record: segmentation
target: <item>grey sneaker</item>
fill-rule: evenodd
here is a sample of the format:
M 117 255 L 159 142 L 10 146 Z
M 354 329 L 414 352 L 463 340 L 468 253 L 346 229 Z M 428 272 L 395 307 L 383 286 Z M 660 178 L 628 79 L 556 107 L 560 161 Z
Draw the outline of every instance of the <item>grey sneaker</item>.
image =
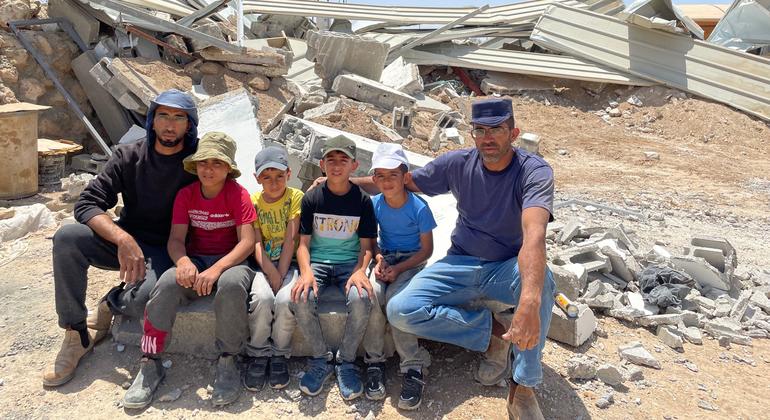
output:
M 146 407 L 152 402 L 153 394 L 165 376 L 165 370 L 160 359 L 151 359 L 142 357 L 140 364 L 140 368 L 138 373 L 132 384 L 125 394 L 123 401 L 123 406 L 128 409 L 140 409 Z
M 219 357 L 216 370 L 216 376 L 213 388 L 212 398 L 211 398 L 213 406 L 223 406 L 231 403 L 237 400 L 240 394 L 241 386 L 240 374 L 235 361 L 235 357 L 231 355 L 223 355 Z

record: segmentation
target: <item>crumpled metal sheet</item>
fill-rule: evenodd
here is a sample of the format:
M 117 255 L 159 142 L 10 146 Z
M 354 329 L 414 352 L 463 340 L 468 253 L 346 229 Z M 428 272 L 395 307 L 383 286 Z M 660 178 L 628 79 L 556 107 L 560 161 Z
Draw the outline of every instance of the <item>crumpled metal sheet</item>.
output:
M 698 39 L 704 39 L 704 31 L 696 22 L 689 17 L 670 0 L 637 0 L 626 8 L 618 17 L 624 18 L 627 22 L 654 29 L 666 30 L 670 32 L 683 32 L 676 26 L 676 21 L 681 22 L 690 33 Z
M 744 51 L 770 46 L 770 0 L 735 0 L 708 38 L 709 42 L 729 48 Z

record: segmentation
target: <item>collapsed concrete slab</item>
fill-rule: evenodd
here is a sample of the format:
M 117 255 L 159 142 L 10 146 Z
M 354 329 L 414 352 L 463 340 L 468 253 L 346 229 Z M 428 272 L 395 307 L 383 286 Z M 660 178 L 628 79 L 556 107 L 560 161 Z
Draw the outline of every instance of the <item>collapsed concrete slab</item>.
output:
M 376 81 L 354 74 L 338 75 L 334 80 L 332 88 L 336 93 L 389 110 L 395 107 L 412 107 L 416 102 L 414 98 Z
M 423 91 L 423 81 L 417 65 L 412 63 L 406 63 L 401 56 L 384 68 L 380 78 L 380 82 L 396 90 L 409 94 L 412 94 Z
M 113 144 L 117 144 L 125 133 L 131 128 L 132 124 L 126 111 L 114 97 L 102 87 L 96 79 L 88 72 L 97 64 L 97 59 L 95 53 L 90 49 L 74 59 L 71 64 L 73 72 L 80 83 L 101 123 Z
M 249 72 L 259 73 L 261 71 L 257 67 L 273 68 L 273 72 L 270 74 L 283 75 L 287 74 L 292 62 L 293 56 L 291 52 L 283 49 L 279 49 L 264 47 L 264 50 L 256 50 L 247 48 L 245 53 L 241 54 L 226 52 L 214 47 L 210 47 L 199 51 L 200 56 L 208 61 L 214 61 L 251 66 L 241 68 L 250 70 Z M 269 71 L 266 68 L 263 72 Z M 260 73 L 264 75 L 268 74 Z
M 242 88 L 222 95 L 212 97 L 199 105 L 199 119 L 198 132 L 201 137 L 210 131 L 221 131 L 233 138 L 237 144 L 236 163 L 242 172 L 242 176 L 236 180 L 250 192 L 260 191 L 261 187 L 251 175 L 254 169 L 254 158 L 265 146 L 258 123 L 257 112 L 258 104 L 256 98 L 250 95 L 247 90 Z
M 704 259 L 700 257 L 683 256 L 679 257 L 672 257 L 671 261 L 675 268 L 684 271 L 693 278 L 701 289 L 706 289 L 711 288 L 727 292 L 730 288 L 730 281 L 716 268 L 711 265 Z
M 315 72 L 322 80 L 323 87 L 327 89 L 331 88 L 337 76 L 346 71 L 375 81 L 380 80 L 389 50 L 388 44 L 359 36 L 325 31 L 318 32 L 312 31 L 308 33 L 306 58 L 316 63 Z
M 71 23 L 73 28 L 84 42 L 89 45 L 93 44 L 99 41 L 100 22 L 95 18 L 84 10 L 83 6 L 76 0 L 50 0 L 48 3 L 48 17 L 53 18 L 61 17 L 66 19 Z
M 547 337 L 551 339 L 574 347 L 578 347 L 588 340 L 596 329 L 597 322 L 592 310 L 586 305 L 582 304 L 578 304 L 579 311 L 577 318 L 568 318 L 566 314 L 560 309 L 555 306 L 552 309 L 552 317 L 548 332 Z

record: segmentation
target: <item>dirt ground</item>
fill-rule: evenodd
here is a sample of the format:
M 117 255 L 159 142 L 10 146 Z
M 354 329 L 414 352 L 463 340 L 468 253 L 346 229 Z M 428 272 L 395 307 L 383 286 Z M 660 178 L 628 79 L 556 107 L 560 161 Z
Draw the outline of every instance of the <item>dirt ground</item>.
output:
M 770 186 L 769 125 L 728 107 L 660 88 L 631 88 L 609 86 L 587 95 L 584 87 L 576 83 L 553 91 L 512 98 L 521 130 L 541 135 L 541 152 L 555 169 L 558 201 L 577 199 L 639 213 L 640 217 L 605 211 L 587 212 L 582 205 L 560 207 L 554 214 L 561 223 L 575 217 L 590 225 L 609 226 L 622 222 L 638 241 L 643 254 L 658 242 L 677 254 L 695 233 L 726 237 L 737 248 L 740 275 L 770 274 Z M 26 251 L 8 263 L 8 243 L 0 252 L 0 301 L 0 417 L 5 418 L 193 418 L 229 417 L 243 414 L 263 418 L 365 418 L 370 414 L 376 418 L 463 419 L 506 419 L 504 387 L 481 387 L 472 380 L 479 355 L 456 347 L 434 343 L 427 344 L 435 362 L 427 374 L 428 383 L 422 408 L 413 414 L 395 409 L 400 387 L 395 358 L 388 363 L 388 398 L 383 402 L 343 402 L 335 385 L 326 385 L 324 392 L 315 398 L 297 397 L 297 379 L 284 391 L 244 392 L 237 402 L 219 411 L 211 407 L 207 390 L 213 379 L 212 362 L 184 355 L 169 355 L 173 364 L 157 396 L 179 388 L 182 396 L 173 402 L 155 402 L 144 411 L 126 411 L 118 405 L 136 369 L 140 352 L 131 346 L 121 353 L 108 338 L 81 362 L 76 378 L 56 390 L 43 388 L 40 379 L 45 366 L 54 359 L 61 337 L 54 310 L 50 239 L 53 229 L 22 238 Z M 650 330 L 636 327 L 599 315 L 601 333 L 577 349 L 549 341 L 544 354 L 544 383 L 536 390 L 547 419 L 626 419 L 765 418 L 770 390 L 770 340 L 755 339 L 750 347 L 734 345 L 727 350 L 705 336 L 703 346 L 686 344 L 681 354 L 663 345 Z M 618 345 L 639 340 L 662 363 L 662 370 L 642 368 L 645 379 L 611 388 L 596 381 L 573 381 L 566 379 L 564 363 L 575 354 L 584 353 L 619 366 Z M 92 268 L 87 300 L 90 306 L 115 282 L 116 274 Z M 68 207 L 54 193 L 19 202 L 0 202 L 0 206 L 45 202 L 57 210 Z M 604 121 L 596 112 L 606 108 L 609 101 L 618 101 L 625 115 Z M 605 409 L 597 408 L 596 401 L 612 390 L 615 403 Z M 633 94 L 643 102 L 641 108 L 624 102 Z M 659 159 L 646 159 L 645 152 L 658 152 Z M 303 364 L 292 362 L 292 373 L 298 373 Z M 710 405 L 716 412 L 698 407 Z

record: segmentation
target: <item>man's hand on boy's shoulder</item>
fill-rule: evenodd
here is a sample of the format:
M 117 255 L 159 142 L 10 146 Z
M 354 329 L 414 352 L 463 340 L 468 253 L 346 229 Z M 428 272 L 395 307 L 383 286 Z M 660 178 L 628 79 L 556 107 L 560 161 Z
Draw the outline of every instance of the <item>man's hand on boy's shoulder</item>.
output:
M 309 290 L 312 289 L 317 298 L 318 290 L 317 283 L 312 273 L 302 273 L 295 283 L 291 291 L 291 298 L 292 302 L 297 303 L 301 301 L 303 302 L 307 302 Z
M 370 282 L 363 270 L 355 270 L 347 282 L 345 287 L 345 291 L 346 297 L 349 292 L 351 287 L 356 286 L 359 297 L 363 297 L 362 289 L 366 291 L 370 300 L 374 299 L 373 298 L 373 290 Z

